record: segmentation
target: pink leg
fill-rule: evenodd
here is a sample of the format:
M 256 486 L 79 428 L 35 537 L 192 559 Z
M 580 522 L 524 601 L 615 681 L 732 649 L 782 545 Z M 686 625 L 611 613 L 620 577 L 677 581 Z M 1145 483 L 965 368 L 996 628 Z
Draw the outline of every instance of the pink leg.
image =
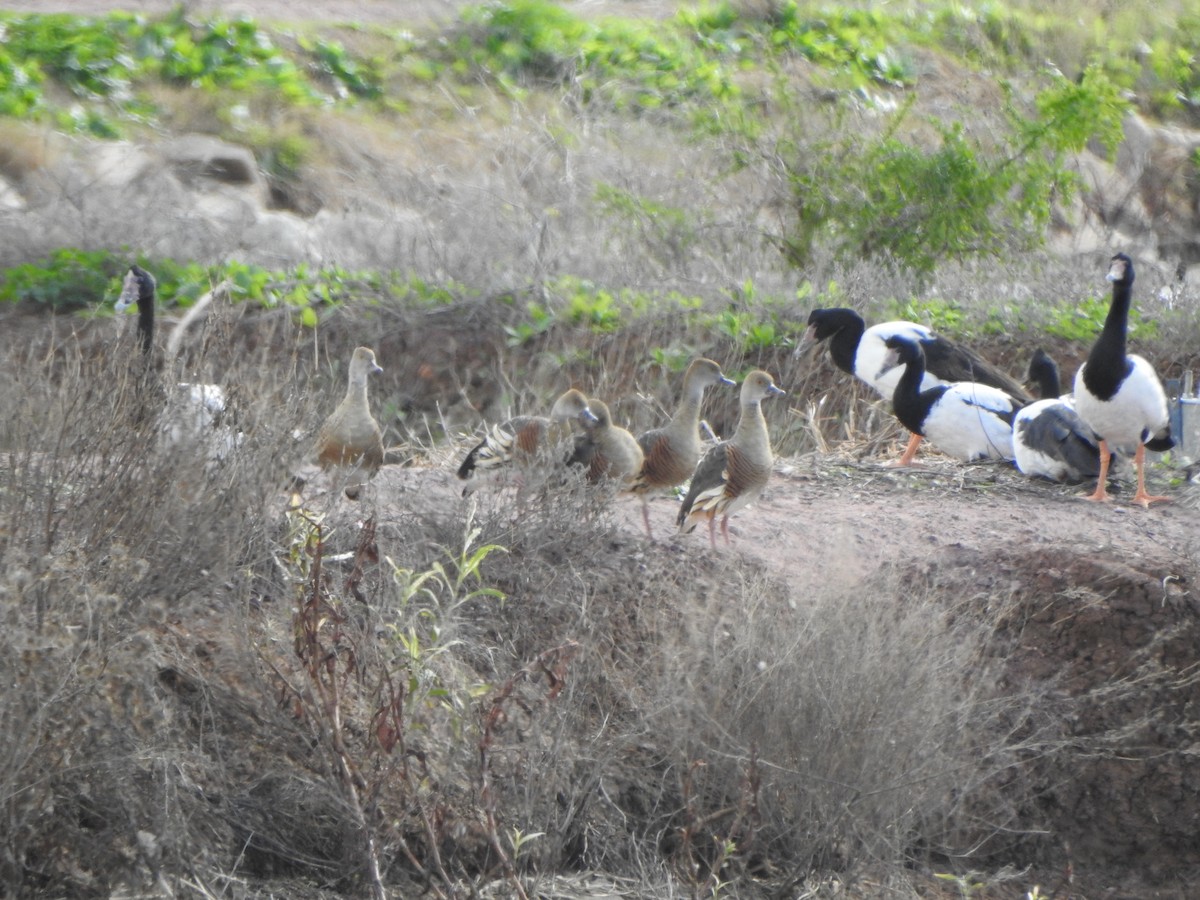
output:
M 715 519 L 715 515 L 709 515 L 708 520 L 708 528 L 710 539 L 710 543 L 712 550 L 716 551 L 717 547 L 715 537 L 715 527 L 716 523 Z
M 722 516 L 721 525 L 721 529 L 726 546 L 730 546 L 731 544 L 728 531 L 728 515 Z
M 648 507 L 648 502 L 644 496 L 641 498 L 643 519 L 647 535 L 650 540 L 653 540 L 653 536 L 651 526 Z

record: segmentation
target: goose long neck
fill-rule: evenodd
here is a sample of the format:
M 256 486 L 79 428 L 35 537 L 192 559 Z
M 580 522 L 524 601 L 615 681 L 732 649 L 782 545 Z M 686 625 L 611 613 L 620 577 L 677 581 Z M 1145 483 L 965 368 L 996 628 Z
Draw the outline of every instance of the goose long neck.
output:
M 151 353 L 153 345 L 154 317 L 155 295 L 152 293 L 148 295 L 139 295 L 138 302 L 139 313 L 137 330 L 142 344 L 143 353 L 147 355 Z
M 856 355 L 865 329 L 865 323 L 859 318 L 853 317 L 847 319 L 845 323 L 830 339 L 830 356 L 837 367 L 848 374 L 854 375 Z
M 1046 399 L 1060 398 L 1062 392 L 1060 380 L 1060 373 L 1055 365 L 1047 365 L 1038 370 L 1035 378 L 1041 398 Z
M 1096 359 L 1119 360 L 1124 358 L 1126 353 L 1128 317 L 1131 300 L 1131 285 L 1126 278 L 1113 283 L 1112 302 L 1101 333 L 1089 355 L 1089 361 Z
M 902 399 L 910 400 L 920 396 L 920 386 L 924 377 L 926 368 L 925 362 L 921 354 L 904 362 L 904 369 L 897 384 L 895 395 L 897 401 Z

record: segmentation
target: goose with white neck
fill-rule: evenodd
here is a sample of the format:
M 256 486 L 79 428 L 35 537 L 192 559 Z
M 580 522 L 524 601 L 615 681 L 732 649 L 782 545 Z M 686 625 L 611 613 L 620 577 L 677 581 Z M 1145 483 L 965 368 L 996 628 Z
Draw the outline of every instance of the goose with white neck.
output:
M 692 532 L 701 520 L 707 519 L 711 547 L 716 550 L 715 525 L 717 516 L 721 516 L 721 530 L 725 543 L 729 545 L 728 520 L 732 514 L 757 499 L 767 485 L 773 464 L 773 458 L 766 421 L 760 403 L 768 397 L 785 394 L 766 371 L 756 370 L 746 376 L 741 388 L 739 420 L 733 437 L 712 447 L 697 466 L 677 517 L 681 533 Z
M 881 364 L 886 368 L 902 367 L 902 371 L 893 396 L 893 409 L 897 418 L 912 435 L 907 449 L 896 465 L 903 466 L 910 464 L 921 441 L 927 439 L 941 452 L 965 462 L 987 459 L 1013 460 L 1012 420 L 1022 404 L 1006 392 L 992 386 L 971 382 L 958 382 L 922 390 L 920 386 L 925 373 L 925 359 L 921 344 L 906 337 L 892 336 L 885 341 L 886 351 Z
M 1110 309 L 1100 334 L 1074 380 L 1075 406 L 1081 418 L 1099 437 L 1100 464 L 1097 485 L 1088 500 L 1102 502 L 1109 500 L 1106 481 L 1113 453 L 1133 453 L 1137 477 L 1137 488 L 1132 501 L 1148 508 L 1152 503 L 1169 501 L 1167 497 L 1150 495 L 1145 489 L 1145 450 L 1164 451 L 1172 447 L 1167 399 L 1161 381 L 1149 362 L 1140 356 L 1127 353 L 1128 319 L 1135 273 L 1132 261 L 1128 255 L 1120 252 L 1112 257 L 1107 279 L 1113 284 Z

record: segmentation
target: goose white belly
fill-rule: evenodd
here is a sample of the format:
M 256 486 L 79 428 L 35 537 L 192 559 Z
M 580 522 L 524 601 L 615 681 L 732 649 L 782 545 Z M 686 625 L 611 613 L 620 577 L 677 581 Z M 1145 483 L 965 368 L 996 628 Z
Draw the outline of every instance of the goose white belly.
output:
M 1004 417 L 1012 407 L 1013 400 L 1001 390 L 974 383 L 956 383 L 951 385 L 930 410 L 923 424 L 923 431 L 926 439 L 945 454 L 967 462 L 985 458 L 1014 459 L 1012 426 Z
M 1043 399 L 1030 404 L 1019 411 L 1013 419 L 1013 447 L 1016 466 L 1024 475 L 1058 481 L 1074 481 L 1097 476 L 1100 457 L 1094 435 L 1075 411 L 1071 397 Z
M 1132 453 L 1149 437 L 1163 430 L 1168 425 L 1169 417 L 1166 395 L 1154 369 L 1144 358 L 1131 354 L 1127 358 L 1131 364 L 1131 369 L 1119 386 L 1117 393 L 1108 400 L 1100 400 L 1088 391 L 1083 380 L 1087 362 L 1077 372 L 1074 385 L 1075 407 L 1081 418 L 1105 441 L 1112 452 Z
M 897 321 L 878 324 L 865 330 L 860 340 L 854 363 L 856 377 L 865 382 L 890 401 L 904 370 L 903 366 L 895 366 L 884 372 L 880 371 L 884 363 L 884 358 L 888 350 L 885 343 L 887 338 L 898 335 L 919 343 L 932 337 L 930 329 L 910 322 Z M 926 371 L 918 388 L 922 391 L 946 382 Z

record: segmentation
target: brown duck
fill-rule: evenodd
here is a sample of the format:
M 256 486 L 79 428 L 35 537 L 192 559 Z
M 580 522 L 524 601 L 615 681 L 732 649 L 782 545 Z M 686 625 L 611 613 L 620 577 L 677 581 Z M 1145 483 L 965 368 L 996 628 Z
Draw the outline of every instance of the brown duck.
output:
M 739 421 L 733 437 L 711 448 L 697 466 L 677 518 L 681 533 L 692 532 L 701 519 L 708 519 L 710 542 L 715 551 L 715 519 L 721 515 L 721 529 L 725 542 L 729 543 L 728 516 L 758 498 L 767 484 L 773 463 L 767 425 L 761 409 L 761 401 L 771 396 L 784 394 L 768 373 L 756 369 L 747 376 L 741 387 Z
M 525 466 L 540 459 L 565 461 L 571 453 L 572 424 L 576 421 L 587 424 L 595 420 L 585 395 L 574 388 L 562 394 L 555 402 L 548 417 L 527 415 L 515 417 L 492 427 L 485 438 L 469 451 L 457 471 L 458 478 L 465 480 L 478 479 L 483 473 L 500 474 L 513 465 Z M 563 455 L 556 456 L 560 449 Z
M 377 363 L 373 350 L 366 347 L 357 347 L 353 353 L 349 367 L 348 386 L 345 397 L 323 424 L 318 434 L 316 453 L 318 462 L 323 469 L 342 470 L 347 496 L 356 500 L 362 487 L 378 470 L 383 463 L 384 451 L 380 426 L 371 414 L 368 399 L 368 376 L 384 371 Z
M 585 467 L 588 482 L 597 483 L 605 479 L 616 481 L 621 489 L 627 489 L 642 468 L 643 451 L 636 438 L 626 429 L 613 424 L 609 408 L 603 401 L 589 400 L 589 407 L 595 417 L 595 422 L 586 424 L 584 433 L 576 437 L 573 454 L 570 459 L 571 464 Z
M 719 365 L 710 359 L 698 358 L 691 363 L 685 373 L 679 406 L 668 425 L 645 432 L 638 436 L 644 459 L 641 469 L 630 485 L 630 490 L 640 497 L 647 536 L 653 537 L 649 518 L 648 495 L 651 491 L 676 487 L 684 483 L 693 473 L 701 455 L 700 412 L 705 390 L 711 386 L 719 384 L 734 385 L 734 381 L 724 376 Z

